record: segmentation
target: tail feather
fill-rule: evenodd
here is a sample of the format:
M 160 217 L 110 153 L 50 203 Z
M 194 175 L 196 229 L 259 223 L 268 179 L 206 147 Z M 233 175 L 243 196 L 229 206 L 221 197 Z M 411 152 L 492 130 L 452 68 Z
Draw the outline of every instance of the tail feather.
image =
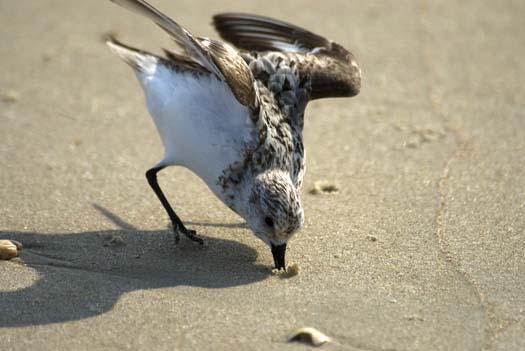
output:
M 113 52 L 115 53 L 135 70 L 136 72 L 141 73 L 152 74 L 156 69 L 159 59 L 158 57 L 148 52 L 138 49 L 131 47 L 120 42 L 114 38 L 111 37 L 106 40 L 106 43 Z

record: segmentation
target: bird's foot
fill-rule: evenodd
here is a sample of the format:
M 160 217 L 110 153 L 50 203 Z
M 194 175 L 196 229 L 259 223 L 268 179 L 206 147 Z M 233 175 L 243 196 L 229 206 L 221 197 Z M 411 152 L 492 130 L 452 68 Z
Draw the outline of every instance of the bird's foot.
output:
M 204 241 L 201 237 L 197 235 L 195 230 L 192 230 L 188 229 L 184 226 L 175 225 L 174 227 L 175 245 L 176 243 L 177 245 L 180 240 L 180 236 L 181 232 L 185 236 L 192 241 L 199 243 L 200 245 L 204 245 Z

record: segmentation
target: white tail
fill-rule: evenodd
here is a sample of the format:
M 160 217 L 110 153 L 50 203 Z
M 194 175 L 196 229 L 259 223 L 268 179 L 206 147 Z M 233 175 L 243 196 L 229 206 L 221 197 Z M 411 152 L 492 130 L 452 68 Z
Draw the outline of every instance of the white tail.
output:
M 119 42 L 114 39 L 109 39 L 106 43 L 110 48 L 114 52 L 122 59 L 139 73 L 143 73 L 148 75 L 152 75 L 156 70 L 159 59 L 154 55 L 147 52 L 136 49 L 123 44 Z

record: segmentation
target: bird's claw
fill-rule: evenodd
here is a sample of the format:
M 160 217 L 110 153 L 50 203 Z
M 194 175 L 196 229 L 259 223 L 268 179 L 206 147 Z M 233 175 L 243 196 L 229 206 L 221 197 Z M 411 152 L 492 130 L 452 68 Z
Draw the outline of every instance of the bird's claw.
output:
M 176 243 L 177 245 L 180 240 L 180 235 L 181 233 L 187 237 L 189 239 L 202 245 L 204 244 L 204 240 L 199 236 L 197 235 L 195 230 L 191 230 L 184 227 L 185 226 L 180 226 L 176 225 L 175 227 L 174 225 L 175 245 Z

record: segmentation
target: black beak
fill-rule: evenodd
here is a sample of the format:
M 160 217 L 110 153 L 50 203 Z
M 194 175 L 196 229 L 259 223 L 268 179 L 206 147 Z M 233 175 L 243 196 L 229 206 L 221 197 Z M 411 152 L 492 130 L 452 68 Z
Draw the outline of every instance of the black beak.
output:
M 286 270 L 285 262 L 286 244 L 287 243 L 280 245 L 277 246 L 273 244 L 271 244 L 271 249 L 274 261 L 275 267 L 277 269 L 282 269 Z

